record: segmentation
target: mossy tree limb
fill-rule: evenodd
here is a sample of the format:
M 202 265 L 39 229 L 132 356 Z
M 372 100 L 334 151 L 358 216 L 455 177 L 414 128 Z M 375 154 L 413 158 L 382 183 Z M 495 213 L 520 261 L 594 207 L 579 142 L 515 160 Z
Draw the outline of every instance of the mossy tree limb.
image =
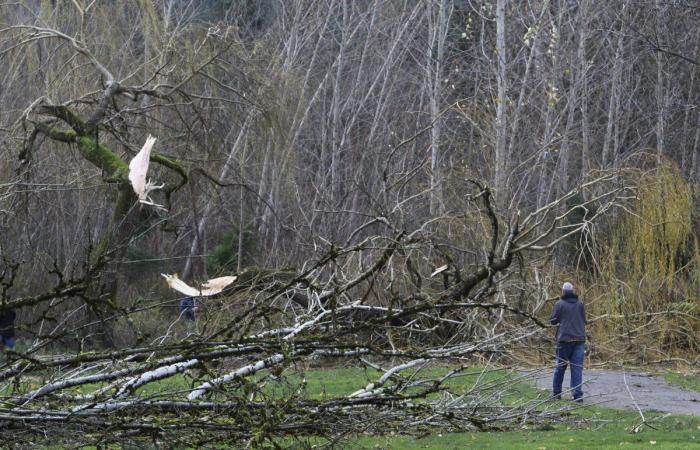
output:
M 170 169 L 176 172 L 180 175 L 180 182 L 173 188 L 167 191 L 171 193 L 175 191 L 186 184 L 189 180 L 189 176 L 188 172 L 183 165 L 176 161 L 166 157 L 160 154 L 153 152 L 150 156 L 150 161 L 157 163 Z
M 108 179 L 128 185 L 130 180 L 128 178 L 129 168 L 128 164 L 112 151 L 97 142 L 93 137 L 85 136 L 80 136 L 77 140 L 78 148 L 83 157 L 94 165 L 99 168 L 107 175 Z
M 37 110 L 39 113 L 51 116 L 59 119 L 63 121 L 73 129 L 77 135 L 83 135 L 87 134 L 91 131 L 89 126 L 79 117 L 74 113 L 65 105 L 58 105 L 42 104 Z
M 71 129 L 62 129 L 50 126 L 49 124 L 39 122 L 35 124 L 36 129 L 51 139 L 57 141 L 67 143 L 75 143 L 78 137 L 77 133 Z

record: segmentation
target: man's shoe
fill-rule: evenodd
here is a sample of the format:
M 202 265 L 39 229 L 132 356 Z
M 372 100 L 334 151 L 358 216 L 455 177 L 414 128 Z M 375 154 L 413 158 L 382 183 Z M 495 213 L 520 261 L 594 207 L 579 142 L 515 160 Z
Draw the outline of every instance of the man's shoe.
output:
M 561 400 L 561 394 L 554 394 L 552 398 L 555 400 Z
M 584 400 L 580 397 L 578 398 L 574 398 L 573 401 L 577 403 L 582 403 L 583 401 Z

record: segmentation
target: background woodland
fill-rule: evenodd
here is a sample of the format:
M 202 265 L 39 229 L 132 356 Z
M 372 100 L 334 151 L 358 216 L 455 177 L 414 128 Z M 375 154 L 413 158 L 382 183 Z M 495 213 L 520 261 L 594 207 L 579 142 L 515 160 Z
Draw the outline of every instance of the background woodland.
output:
M 460 339 L 477 344 L 465 353 L 516 363 L 541 363 L 551 359 L 551 330 L 542 327 L 563 281 L 571 280 L 587 304 L 594 362 L 696 363 L 699 348 L 698 185 L 700 178 L 700 8 L 694 1 L 424 0 L 132 0 L 0 0 L 0 293 L 3 308 L 18 311 L 18 335 L 27 353 L 103 351 L 106 359 L 173 343 L 168 358 L 179 351 L 178 294 L 168 288 L 160 274 L 176 273 L 191 285 L 215 276 L 238 274 L 238 282 L 229 295 L 203 302 L 192 352 L 203 352 L 203 345 L 287 334 L 334 342 L 328 354 L 367 341 L 381 358 L 426 358 L 424 351 L 443 351 Z M 128 164 L 150 134 L 156 137 L 148 178 L 162 187 L 149 195 L 161 208 L 139 203 L 127 180 Z M 271 367 L 318 353 L 318 347 L 281 350 L 271 343 L 253 357 Z M 7 380 L 30 363 L 19 357 L 0 377 Z M 84 364 L 67 358 L 55 366 Z

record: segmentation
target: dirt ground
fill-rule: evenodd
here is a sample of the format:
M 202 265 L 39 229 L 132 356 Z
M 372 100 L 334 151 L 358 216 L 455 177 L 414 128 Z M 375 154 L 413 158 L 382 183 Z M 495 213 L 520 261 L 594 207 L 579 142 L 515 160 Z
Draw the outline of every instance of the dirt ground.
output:
M 635 404 L 643 411 L 656 411 L 700 416 L 700 392 L 690 391 L 668 383 L 661 377 L 642 372 L 595 370 L 584 370 L 584 403 L 601 405 L 616 408 L 625 408 L 636 409 Z M 539 389 L 551 391 L 552 379 L 552 369 L 528 372 L 528 376 L 534 379 Z M 565 391 L 563 397 L 569 398 L 572 396 L 566 390 L 570 385 L 569 371 L 567 370 L 564 382 Z

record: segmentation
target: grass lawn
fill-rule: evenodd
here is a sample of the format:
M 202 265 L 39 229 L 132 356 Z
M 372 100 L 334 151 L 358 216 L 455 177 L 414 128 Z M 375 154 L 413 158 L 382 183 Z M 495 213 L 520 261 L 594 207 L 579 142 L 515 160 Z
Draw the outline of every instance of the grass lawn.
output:
M 405 436 L 395 437 L 387 437 L 359 438 L 352 442 L 349 448 L 360 449 L 390 449 L 394 450 L 411 449 L 454 449 L 473 448 L 496 449 L 543 449 L 626 449 L 630 448 L 643 449 L 677 449 L 700 448 L 700 430 L 653 432 L 643 432 L 633 435 L 614 428 L 549 431 L 536 431 L 439 434 L 432 434 L 423 438 L 417 438 Z
M 668 382 L 679 386 L 683 388 L 696 391 L 700 391 L 700 375 L 695 374 L 669 373 L 664 374 L 664 379 Z
M 413 430 L 415 435 L 390 435 L 376 436 L 358 435 L 342 443 L 342 448 L 363 449 L 443 449 L 480 448 L 493 449 L 618 449 L 622 448 L 651 449 L 673 449 L 700 448 L 700 417 L 674 416 L 657 413 L 645 414 L 652 427 L 644 426 L 638 434 L 628 432 L 640 419 L 635 411 L 610 409 L 605 407 L 584 404 L 585 407 L 564 412 L 562 423 L 555 424 L 546 430 L 530 428 L 496 432 L 431 433 L 421 435 L 419 430 Z M 267 380 L 262 397 L 274 398 L 303 386 L 303 396 L 312 399 L 334 398 L 347 395 L 377 380 L 382 373 L 375 370 L 352 367 L 308 370 L 302 374 L 290 373 L 286 376 L 269 378 L 259 374 Z M 476 368 L 464 372 L 447 384 L 455 395 L 468 393 L 478 383 L 500 393 L 497 398 L 505 406 L 547 397 L 548 393 L 538 391 L 526 380 L 520 379 L 517 372 L 506 370 L 484 370 Z M 194 381 L 187 375 L 179 375 L 146 386 L 138 391 L 144 397 L 157 397 L 164 391 L 175 391 L 184 398 Z M 700 390 L 700 377 L 666 373 L 665 378 L 669 381 L 687 388 Z M 551 411 L 571 407 L 572 402 L 561 401 L 541 406 Z M 443 374 L 447 369 L 436 367 L 425 369 L 430 375 Z M 99 386 L 95 385 L 79 389 L 86 394 Z
M 433 433 L 421 436 L 357 436 L 346 443 L 348 449 L 447 449 L 477 448 L 496 449 L 578 449 L 582 448 L 611 449 L 629 448 L 644 449 L 675 449 L 700 448 L 700 417 L 676 416 L 654 413 L 644 414 L 652 427 L 644 426 L 638 434 L 628 431 L 639 423 L 639 416 L 635 411 L 619 410 L 597 406 L 587 406 L 566 413 L 566 422 L 555 425 L 549 430 L 526 429 L 515 431 L 469 433 Z M 306 376 L 309 397 L 346 395 L 356 390 L 359 385 L 377 378 L 378 372 L 352 368 L 307 371 Z M 529 400 L 547 394 L 538 391 L 525 381 L 517 381 L 509 385 L 509 392 L 502 400 L 507 403 Z M 456 393 L 464 392 L 472 388 L 481 371 L 476 369 L 466 372 L 462 377 L 450 382 Z M 482 377 L 481 381 L 500 388 L 505 380 L 512 379 L 513 371 L 493 371 Z M 570 406 L 571 402 L 561 401 L 553 405 L 560 407 Z M 700 380 L 696 377 L 693 381 L 697 384 Z M 688 379 L 678 374 L 672 374 L 678 377 Z
M 348 448 L 359 449 L 449 449 L 472 448 L 499 449 L 621 449 L 673 449 L 700 448 L 700 418 L 684 416 L 671 416 L 659 414 L 649 414 L 647 418 L 655 429 L 646 426 L 639 433 L 630 433 L 630 429 L 638 423 L 639 416 L 634 412 L 591 406 L 570 413 L 569 419 L 578 419 L 577 423 L 555 425 L 551 431 L 526 430 L 497 432 L 465 433 L 435 433 L 424 436 L 364 436 L 353 439 Z

